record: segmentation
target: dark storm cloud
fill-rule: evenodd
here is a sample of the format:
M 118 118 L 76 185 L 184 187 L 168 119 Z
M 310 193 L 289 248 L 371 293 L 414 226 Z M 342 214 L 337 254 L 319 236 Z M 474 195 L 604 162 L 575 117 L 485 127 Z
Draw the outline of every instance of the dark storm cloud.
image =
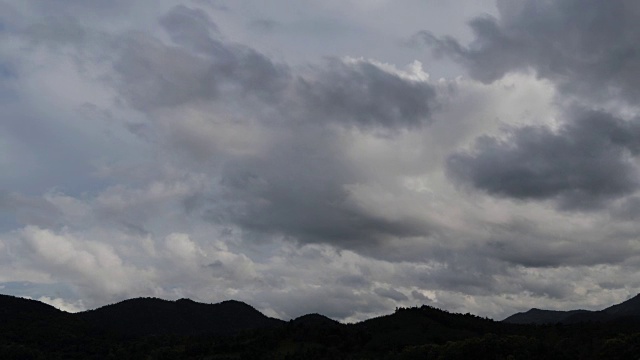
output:
M 635 196 L 626 199 L 620 204 L 611 210 L 611 217 L 617 220 L 630 221 L 637 221 L 640 217 L 640 197 Z
M 544 126 L 528 126 L 510 129 L 505 139 L 489 136 L 482 136 L 476 140 L 473 151 L 454 154 L 447 159 L 447 167 L 450 175 L 490 194 L 524 200 L 557 199 L 561 207 L 569 209 L 598 207 L 607 201 L 633 193 L 639 185 L 638 170 L 633 159 L 640 151 L 640 125 L 637 119 L 624 121 L 602 112 L 586 112 L 556 131 Z
M 211 53 L 215 52 L 216 45 L 215 41 L 211 38 L 212 33 L 218 33 L 219 31 L 217 26 L 202 9 L 192 9 L 180 4 L 172 9 L 160 19 L 160 23 L 168 32 L 175 43 L 187 45 L 195 51 L 205 53 Z
M 489 242 L 477 251 L 492 258 L 528 268 L 551 268 L 563 266 L 589 266 L 605 264 L 616 264 L 636 255 L 633 250 L 620 245 L 612 247 L 609 243 L 597 242 L 568 242 L 560 240 L 546 239 L 541 236 L 514 234 L 511 238 Z M 581 251 L 588 247 L 590 251 Z M 612 235 L 611 242 L 615 241 Z
M 407 236 L 428 234 L 428 226 L 408 219 L 389 220 L 373 215 L 349 201 L 344 185 L 358 181 L 359 176 L 340 155 L 342 144 L 331 140 L 330 133 L 317 127 L 298 129 L 293 137 L 273 146 L 269 153 L 257 159 L 237 159 L 224 169 L 220 185 L 224 190 L 224 195 L 212 204 L 205 205 L 205 216 L 211 220 L 232 222 L 256 234 L 280 234 L 302 242 L 328 243 L 343 247 L 354 247 L 370 245 L 382 240 L 387 236 Z
M 202 29 L 185 30 L 172 22 L 168 30 L 175 41 L 189 49 L 206 52 L 207 57 L 200 56 L 185 49 L 167 46 L 156 39 L 142 34 L 134 34 L 123 39 L 121 55 L 114 66 L 121 76 L 119 84 L 121 91 L 133 106 L 146 112 L 163 107 L 168 108 L 200 100 L 217 100 L 222 96 L 221 91 L 233 92 L 237 96 L 250 95 L 271 100 L 276 99 L 288 82 L 289 73 L 285 66 L 275 64 L 257 52 L 241 46 L 229 46 L 202 34 L 196 41 L 192 38 L 182 39 L 183 32 L 198 31 Z
M 640 26 L 636 20 L 640 12 L 640 5 L 632 1 L 580 1 L 544 2 L 529 0 L 498 1 L 499 19 L 488 16 L 473 19 L 469 24 L 476 38 L 468 47 L 449 37 L 438 38 L 427 32 L 418 33 L 413 40 L 426 42 L 438 52 L 452 57 L 467 67 L 473 77 L 485 82 L 492 82 L 511 72 L 533 68 L 538 75 L 554 82 L 564 91 L 594 99 L 624 99 L 634 103 L 640 96 L 640 47 L 636 40 L 640 34 Z M 640 127 L 636 120 L 624 121 L 602 112 L 587 113 L 569 109 L 569 118 L 558 131 L 542 126 L 529 126 L 508 129 L 504 138 L 485 136 L 477 138 L 472 152 L 454 154 L 447 159 L 447 168 L 450 175 L 490 194 L 524 200 L 557 200 L 560 207 L 566 209 L 586 209 L 599 207 L 611 200 L 632 194 L 638 187 L 638 171 L 634 159 L 638 154 Z
M 388 298 L 397 301 L 407 301 L 408 297 L 404 294 L 392 288 L 376 288 L 375 290 L 374 288 L 374 293 L 384 298 Z
M 419 126 L 430 120 L 432 108 L 435 104 L 435 90 L 429 85 L 425 83 L 406 80 L 395 74 L 382 70 L 379 66 L 363 61 L 351 64 L 336 60 L 329 62 L 328 67 L 320 72 L 318 77 L 312 82 L 301 80 L 297 88 L 308 110 L 313 116 L 331 119 L 340 122 L 349 122 L 362 127 L 371 127 L 380 126 L 394 129 Z
M 172 10 L 161 19 L 161 23 L 178 47 L 168 46 L 149 36 L 131 35 L 124 39 L 120 58 L 114 66 L 122 76 L 121 90 L 135 107 L 146 111 L 159 107 L 170 107 L 197 100 L 220 100 L 225 96 L 254 96 L 263 102 L 261 106 L 276 108 L 285 120 L 295 122 L 331 122 L 371 129 L 380 127 L 392 130 L 418 126 L 430 122 L 430 117 L 435 105 L 435 91 L 431 85 L 425 82 L 409 80 L 366 61 L 353 61 L 329 60 L 325 66 L 315 68 L 306 76 L 300 76 L 284 65 L 275 63 L 265 56 L 247 47 L 222 41 L 213 36 L 216 25 L 201 12 L 181 6 Z
M 436 95 L 430 83 L 410 79 L 364 60 L 330 60 L 323 66 L 318 66 L 303 74 L 273 61 L 250 48 L 218 39 L 214 24 L 201 12 L 181 6 L 173 9 L 159 21 L 177 46 L 167 45 L 150 36 L 131 34 L 125 37 L 125 46 L 114 66 L 121 76 L 118 86 L 123 96 L 136 108 L 150 114 L 158 110 L 206 101 L 215 106 L 224 106 L 242 100 L 243 108 L 262 125 L 279 133 L 258 155 L 228 154 L 214 154 L 205 146 L 196 146 L 192 137 L 179 138 L 173 143 L 183 151 L 193 149 L 199 160 L 216 159 L 218 175 L 222 196 L 207 204 L 208 194 L 199 194 L 203 199 L 189 199 L 184 203 L 189 211 L 201 211 L 208 220 L 234 223 L 257 234 L 280 234 L 304 242 L 326 242 L 336 244 L 360 244 L 378 241 L 387 236 L 405 236 L 427 234 L 427 226 L 408 220 L 388 220 L 371 214 L 350 201 L 346 185 L 367 182 L 344 157 L 345 144 L 341 143 L 338 132 L 330 125 L 374 131 L 381 130 L 390 133 L 430 123 Z
M 427 32 L 418 33 L 414 39 L 428 43 L 437 51 L 452 56 L 467 67 L 473 77 L 488 83 L 501 77 L 507 72 L 525 70 L 530 67 L 536 70 L 538 75 L 556 82 L 564 88 L 585 95 L 606 98 L 620 96 L 632 102 L 637 101 L 640 97 L 640 44 L 637 40 L 640 36 L 640 3 L 633 0 L 618 0 L 614 1 L 598 0 L 541 1 L 535 0 L 498 0 L 499 19 L 487 16 L 476 18 L 469 23 L 476 39 L 467 47 L 450 37 L 438 38 Z
M 413 299 L 414 299 L 423 303 L 429 303 L 433 301 L 433 299 L 432 299 L 418 291 L 414 290 L 411 293 Z

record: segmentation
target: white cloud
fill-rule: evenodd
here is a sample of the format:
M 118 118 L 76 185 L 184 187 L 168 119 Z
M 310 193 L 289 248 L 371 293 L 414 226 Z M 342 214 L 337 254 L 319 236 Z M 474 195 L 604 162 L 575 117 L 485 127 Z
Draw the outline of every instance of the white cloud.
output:
M 37 299 L 37 300 L 55 307 L 60 310 L 72 313 L 80 312 L 88 309 L 83 305 L 82 300 L 80 300 L 71 303 L 64 300 L 60 298 L 52 298 L 44 296 Z

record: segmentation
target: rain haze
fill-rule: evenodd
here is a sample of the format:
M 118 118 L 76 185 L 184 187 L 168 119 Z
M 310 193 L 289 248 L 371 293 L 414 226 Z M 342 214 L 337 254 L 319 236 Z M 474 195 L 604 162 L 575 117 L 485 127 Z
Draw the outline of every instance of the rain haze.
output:
M 83 311 L 132 297 L 187 298 L 211 304 L 229 299 L 242 300 L 268 315 L 287 320 L 308 313 L 320 313 L 341 321 L 357 321 L 392 312 L 395 307 L 424 305 L 499 319 L 535 306 L 553 309 L 601 309 L 640 293 L 640 107 L 640 2 L 629 0 L 459 0 L 329 0 L 325 1 L 181 0 L 100 1 L 96 0 L 0 0 L 0 293 L 34 298 L 68 311 Z

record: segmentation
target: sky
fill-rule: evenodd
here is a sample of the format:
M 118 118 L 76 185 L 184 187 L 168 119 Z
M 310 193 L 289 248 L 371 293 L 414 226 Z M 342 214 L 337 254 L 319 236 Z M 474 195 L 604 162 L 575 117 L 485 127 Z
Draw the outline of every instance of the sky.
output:
M 456 0 L 328 0 L 324 1 L 186 0 L 0 0 L 0 293 L 35 298 L 68 311 L 82 311 L 134 297 L 189 298 L 210 304 L 229 299 L 244 301 L 268 315 L 287 320 L 308 313 L 320 313 L 341 321 L 353 322 L 392 312 L 396 307 L 423 305 L 498 319 L 534 307 L 552 309 L 601 309 L 640 293 L 640 107 L 640 2 L 629 0 Z

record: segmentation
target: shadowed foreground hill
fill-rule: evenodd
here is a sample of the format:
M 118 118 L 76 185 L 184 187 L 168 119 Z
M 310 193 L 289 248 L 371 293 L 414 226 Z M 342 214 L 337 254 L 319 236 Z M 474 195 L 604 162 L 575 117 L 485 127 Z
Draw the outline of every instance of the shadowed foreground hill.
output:
M 636 359 L 640 351 L 640 325 L 636 322 L 619 322 L 542 325 L 524 325 L 499 322 L 469 314 L 454 314 L 428 306 L 398 309 L 392 314 L 353 324 L 342 324 L 319 314 L 306 315 L 287 322 L 267 317 L 248 305 L 237 301 L 228 301 L 217 304 L 204 304 L 185 299 L 174 301 L 146 298 L 129 300 L 78 314 L 69 314 L 36 301 L 0 295 L 0 359 L 266 359 L 561 359 Z M 635 301 L 608 308 L 612 314 L 635 314 Z
M 124 301 L 97 309 L 76 314 L 76 316 L 92 326 L 115 333 L 129 335 L 225 335 L 234 334 L 240 331 L 262 328 L 271 328 L 283 325 L 283 321 L 267 317 L 249 305 L 238 301 L 227 301 L 216 304 L 205 304 L 186 299 L 170 301 L 153 298 L 139 298 Z
M 55 321 L 56 317 L 64 316 L 65 313 L 52 306 L 43 303 L 39 301 L 4 295 L 0 295 L 0 323 L 5 325 L 15 323 L 13 322 L 34 321 L 39 321 L 48 320 Z

